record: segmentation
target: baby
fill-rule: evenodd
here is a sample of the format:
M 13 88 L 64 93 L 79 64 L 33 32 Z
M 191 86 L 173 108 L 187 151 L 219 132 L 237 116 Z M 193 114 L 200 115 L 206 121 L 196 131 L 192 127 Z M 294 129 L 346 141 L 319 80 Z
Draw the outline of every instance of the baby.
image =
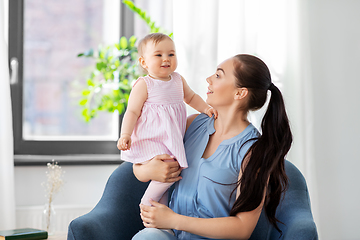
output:
M 173 40 L 167 35 L 160 33 L 153 33 L 144 37 L 140 42 L 138 48 L 140 66 L 145 69 L 148 75 L 144 77 L 140 77 L 135 83 L 129 97 L 127 109 L 124 116 L 121 129 L 121 136 L 118 141 L 117 146 L 121 151 L 122 160 L 137 163 L 145 164 L 151 159 L 157 155 L 164 154 L 168 154 L 178 161 L 181 168 L 188 168 L 183 143 L 186 125 L 186 107 L 184 102 L 198 111 L 217 118 L 217 111 L 210 106 L 197 94 L 190 88 L 182 76 L 175 72 L 177 65 L 177 59 L 175 47 Z M 142 204 L 151 205 L 149 199 L 156 201 L 167 202 L 167 196 L 164 194 L 173 183 L 162 183 L 155 181 L 151 181 L 141 201 Z

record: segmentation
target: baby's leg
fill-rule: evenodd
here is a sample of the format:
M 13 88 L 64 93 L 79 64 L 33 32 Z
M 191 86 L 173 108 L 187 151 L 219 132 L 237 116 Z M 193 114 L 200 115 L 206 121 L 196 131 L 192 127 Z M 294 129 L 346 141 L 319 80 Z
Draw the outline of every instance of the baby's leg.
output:
M 157 202 L 159 202 L 161 198 L 161 203 L 167 205 L 167 196 L 165 196 L 162 200 L 162 196 L 163 198 L 164 194 L 167 195 L 167 191 L 169 188 L 173 183 L 164 183 L 156 181 L 151 181 L 141 200 L 141 204 L 152 206 L 151 205 L 149 201 L 151 199 Z M 166 202 L 166 203 L 164 202 L 165 200 Z
M 169 187 L 165 192 L 161 198 L 160 197 L 159 203 L 163 204 L 167 206 L 168 204 L 168 194 L 170 186 Z
M 168 190 L 173 183 L 164 183 L 156 181 L 151 181 L 141 200 L 141 204 L 151 206 L 151 205 L 149 201 L 151 199 L 157 202 L 159 202 L 165 205 L 167 205 L 168 201 Z M 175 161 L 177 160 L 163 160 L 166 162 L 170 162 Z M 141 164 L 147 164 L 150 160 L 146 161 Z

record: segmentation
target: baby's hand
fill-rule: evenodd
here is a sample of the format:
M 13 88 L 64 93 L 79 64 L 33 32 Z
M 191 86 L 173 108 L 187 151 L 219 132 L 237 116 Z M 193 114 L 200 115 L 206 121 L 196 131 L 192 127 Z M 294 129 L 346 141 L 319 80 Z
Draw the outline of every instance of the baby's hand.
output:
M 205 111 L 204 113 L 208 115 L 210 117 L 212 117 L 214 115 L 215 120 L 216 119 L 218 115 L 218 114 L 217 110 L 210 106 L 205 110 Z
M 117 146 L 119 150 L 124 150 L 122 151 L 129 150 L 131 146 L 131 136 L 127 134 L 125 134 L 121 136 L 117 143 Z

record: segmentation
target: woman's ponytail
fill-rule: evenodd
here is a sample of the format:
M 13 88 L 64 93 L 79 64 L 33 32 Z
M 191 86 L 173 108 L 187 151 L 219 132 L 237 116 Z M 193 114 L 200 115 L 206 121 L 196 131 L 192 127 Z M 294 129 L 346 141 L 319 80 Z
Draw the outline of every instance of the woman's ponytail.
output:
M 280 230 L 277 225 L 279 221 L 275 216 L 277 206 L 280 202 L 282 193 L 286 190 L 288 181 L 285 171 L 284 159 L 290 148 L 292 143 L 292 134 L 290 129 L 289 122 L 285 109 L 284 101 L 280 91 L 271 81 L 269 70 L 261 60 L 251 55 L 237 55 L 238 63 L 238 72 L 237 76 L 240 86 L 249 88 L 249 110 L 259 109 L 265 104 L 267 90 L 270 90 L 271 94 L 269 104 L 261 123 L 262 135 L 253 144 L 249 149 L 245 156 L 241 166 L 242 170 L 242 175 L 237 186 L 240 186 L 240 195 L 235 202 L 230 214 L 234 216 L 240 212 L 245 212 L 253 210 L 259 206 L 263 199 L 265 189 L 266 191 L 264 209 L 269 220 L 279 232 Z

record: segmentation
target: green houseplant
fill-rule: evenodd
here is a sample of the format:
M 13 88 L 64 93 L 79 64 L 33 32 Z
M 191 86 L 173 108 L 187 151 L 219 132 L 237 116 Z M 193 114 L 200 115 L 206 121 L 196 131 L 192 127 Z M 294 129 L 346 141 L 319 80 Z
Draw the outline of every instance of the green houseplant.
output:
M 81 91 L 82 96 L 79 102 L 82 109 L 82 115 L 85 121 L 89 121 L 96 116 L 99 111 L 115 112 L 116 110 L 120 115 L 125 111 L 133 80 L 136 80 L 141 74 L 138 68 L 137 63 L 138 57 L 136 43 L 137 39 L 134 35 L 128 39 L 124 36 L 120 38 L 119 42 L 111 45 L 99 46 L 97 50 L 91 49 L 83 53 L 78 54 L 78 57 L 85 57 L 95 59 L 95 65 L 88 78 L 86 88 Z M 166 32 L 161 28 L 156 26 L 154 20 L 153 22 L 146 12 L 139 8 L 131 0 L 123 0 L 122 3 L 124 4 L 144 21 L 150 29 L 149 33 L 158 32 Z M 172 33 L 168 35 L 173 36 Z

